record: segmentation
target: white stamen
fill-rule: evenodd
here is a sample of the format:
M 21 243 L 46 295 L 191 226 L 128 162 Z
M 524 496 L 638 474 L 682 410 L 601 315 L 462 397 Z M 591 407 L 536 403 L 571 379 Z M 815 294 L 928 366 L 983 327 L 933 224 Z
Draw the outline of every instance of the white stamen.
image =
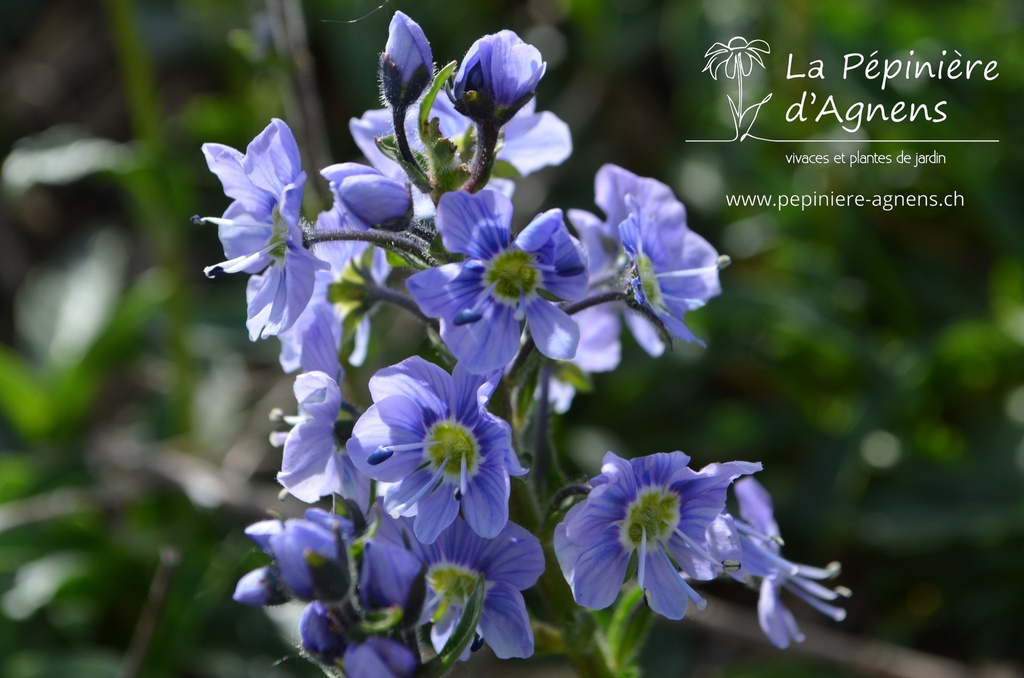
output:
M 720 564 L 718 560 L 713 556 L 702 546 L 676 527 L 673 531 L 678 536 L 699 555 L 710 562 Z
M 647 538 L 646 527 L 642 526 L 642 537 L 639 549 L 638 562 L 638 571 L 637 576 L 638 580 L 638 584 L 641 590 L 645 590 L 645 576 L 646 566 L 647 544 Z
M 698 268 L 670 271 L 655 274 L 655 278 L 677 278 L 692 277 L 701 275 L 719 270 L 719 266 L 715 265 Z
M 393 508 L 389 512 L 393 518 L 397 518 L 407 510 L 426 494 L 433 491 L 440 482 L 445 466 L 443 463 L 436 471 L 432 477 L 416 492 L 412 498 Z

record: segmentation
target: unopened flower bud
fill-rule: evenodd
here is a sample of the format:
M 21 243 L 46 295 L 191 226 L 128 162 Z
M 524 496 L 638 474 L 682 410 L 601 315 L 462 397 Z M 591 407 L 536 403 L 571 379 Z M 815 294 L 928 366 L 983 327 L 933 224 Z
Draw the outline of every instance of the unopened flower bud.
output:
M 380 72 L 383 95 L 388 104 L 394 108 L 404 108 L 414 102 L 423 92 L 430 83 L 432 72 L 432 54 L 430 46 L 421 27 L 400 11 L 395 13 L 389 27 L 389 36 L 383 53 L 380 60 Z
M 490 120 L 500 125 L 507 123 L 534 95 L 537 85 L 547 66 L 536 47 L 523 42 L 514 32 L 505 30 L 479 39 L 468 50 L 456 75 L 454 85 L 455 107 L 459 112 L 476 121 Z
M 282 584 L 276 571 L 272 566 L 267 566 L 248 573 L 239 580 L 232 598 L 242 604 L 253 606 L 270 606 L 283 604 L 291 599 Z

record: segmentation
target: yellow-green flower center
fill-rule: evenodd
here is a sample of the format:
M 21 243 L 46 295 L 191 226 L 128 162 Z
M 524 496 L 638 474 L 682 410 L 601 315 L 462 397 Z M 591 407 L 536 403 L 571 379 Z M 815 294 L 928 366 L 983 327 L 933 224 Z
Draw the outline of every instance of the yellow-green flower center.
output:
M 621 530 L 621 538 L 625 546 L 630 549 L 638 548 L 646 531 L 647 541 L 664 541 L 675 531 L 680 518 L 680 499 L 677 494 L 659 487 L 649 487 L 640 491 L 636 500 L 630 503 Z
M 644 294 L 649 305 L 653 308 L 658 308 L 661 303 L 661 291 L 656 276 L 653 264 L 649 258 L 644 254 L 638 254 L 636 261 L 637 273 L 640 279 Z
M 459 478 L 463 461 L 464 459 L 468 476 L 472 476 L 479 462 L 479 447 L 474 435 L 465 427 L 453 421 L 445 420 L 434 424 L 429 431 L 426 440 L 426 454 L 436 468 L 445 467 L 445 475 Z
M 538 271 L 532 267 L 533 259 L 529 253 L 515 249 L 510 249 L 495 257 L 490 263 L 485 278 L 487 285 L 495 285 L 494 294 L 500 298 L 515 302 L 519 300 L 523 295 L 529 296 L 537 287 L 538 279 Z
M 437 595 L 441 602 L 433 617 L 434 622 L 440 619 L 450 606 L 464 607 L 474 590 L 479 576 L 477 572 L 468 569 L 451 563 L 438 563 L 429 569 L 426 576 L 428 585 Z
M 286 255 L 287 247 L 288 226 L 276 207 L 273 213 L 273 222 L 271 235 L 267 242 L 272 248 L 269 252 L 270 256 L 279 261 L 283 261 Z

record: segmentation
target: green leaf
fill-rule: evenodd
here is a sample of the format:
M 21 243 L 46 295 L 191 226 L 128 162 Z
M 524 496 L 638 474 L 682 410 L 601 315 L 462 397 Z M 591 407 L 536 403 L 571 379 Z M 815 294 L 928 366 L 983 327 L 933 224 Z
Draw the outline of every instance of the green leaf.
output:
M 457 65 L 457 61 L 452 61 L 439 71 L 430 88 L 424 96 L 420 104 L 418 122 L 418 129 L 422 140 L 428 146 L 426 136 L 428 129 L 428 122 L 433 105 L 436 98 L 441 89 L 451 76 Z
M 366 294 L 365 285 L 351 280 L 343 280 L 328 284 L 327 295 L 328 301 L 333 304 L 339 304 L 362 303 L 365 299 Z
M 45 437 L 52 428 L 55 415 L 50 396 L 44 379 L 28 364 L 26 360 L 5 345 L 0 344 L 0 412 L 21 437 L 32 440 Z
M 427 671 L 425 675 L 440 675 L 454 664 L 469 645 L 473 641 L 479 621 L 485 595 L 485 586 L 481 576 L 477 581 L 472 593 L 464 606 L 461 618 L 453 632 L 439 654 L 428 662 L 424 667 Z
M 386 259 L 389 266 L 396 268 L 409 267 L 410 265 L 408 261 L 400 255 L 392 251 L 386 251 Z
M 606 636 L 608 651 L 616 670 L 622 670 L 633 663 L 653 621 L 649 608 L 641 604 L 644 597 L 643 591 L 638 586 L 629 586 L 620 597 L 606 631 Z
M 421 102 L 419 111 L 418 128 L 419 135 L 429 157 L 429 165 L 433 187 L 432 194 L 436 200 L 441 194 L 458 189 L 468 180 L 470 173 L 460 156 L 458 145 L 441 133 L 438 118 L 431 119 L 430 115 L 433 104 L 444 83 L 448 80 L 457 65 L 454 61 L 443 68 L 436 77 L 431 87 Z

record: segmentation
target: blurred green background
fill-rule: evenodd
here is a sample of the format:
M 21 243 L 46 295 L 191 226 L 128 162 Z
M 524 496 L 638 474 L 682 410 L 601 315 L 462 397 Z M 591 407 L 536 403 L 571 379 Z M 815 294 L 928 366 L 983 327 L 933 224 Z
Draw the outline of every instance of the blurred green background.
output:
M 43 0 L 0 4 L 0 156 L 4 157 L 0 209 L 0 676 L 315 676 L 280 633 L 296 621 L 287 610 L 272 617 L 229 600 L 236 578 L 263 561 L 240 530 L 270 507 L 298 512 L 296 501 L 278 503 L 273 479 L 281 454 L 267 443 L 269 408 L 294 409 L 290 381 L 276 366 L 277 341 L 249 344 L 244 328 L 244 279 L 205 280 L 201 268 L 222 258 L 214 228 L 191 225 L 190 214 L 219 215 L 228 203 L 198 150 L 208 140 L 241 148 L 276 115 L 299 131 L 310 176 L 306 213 L 323 208 L 322 165 L 358 159 L 347 121 L 378 105 L 374 70 L 393 8 L 422 23 L 439 64 L 459 58 L 477 36 L 509 27 L 540 48 L 549 65 L 537 102 L 570 123 L 577 150 L 565 165 L 527 178 L 516 192 L 518 219 L 551 207 L 593 209 L 593 174 L 608 161 L 669 183 L 688 206 L 690 225 L 735 262 L 722 274 L 724 293 L 691 318 L 708 347 L 685 346 L 652 361 L 627 337 L 622 368 L 599 376 L 555 430 L 567 464 L 590 476 L 607 448 L 628 456 L 682 448 L 700 465 L 718 460 L 761 459 L 791 559 L 814 564 L 842 560 L 840 583 L 854 590 L 846 622 L 836 625 L 792 604 L 809 642 L 782 653 L 759 638 L 755 593 L 730 585 L 710 585 L 711 613 L 655 628 L 643 661 L 649 676 L 1019 676 L 1024 660 L 1019 613 L 1024 605 L 1024 133 L 1024 5 L 1017 1 L 937 2 L 554 0 L 377 4 L 336 0 Z M 860 134 L 872 138 L 996 138 L 999 144 L 907 147 L 946 154 L 946 164 L 922 167 L 795 167 L 785 161 L 786 152 L 850 152 L 855 146 L 685 142 L 732 136 L 726 98 L 736 83 L 702 73 L 706 48 L 737 35 L 768 40 L 773 51 L 745 82 L 750 102 L 772 91 L 753 130 L 772 139 L 847 137 L 835 124 L 787 125 L 783 110 L 807 88 L 851 102 L 947 101 L 945 123 L 868 123 Z M 887 88 L 837 72 L 847 52 L 901 55 L 948 49 L 999 65 L 999 78 L 911 83 Z M 829 193 L 960 193 L 966 204 L 953 208 L 813 208 L 783 211 L 726 205 L 726 193 Z M 364 404 L 367 376 L 417 349 L 404 317 L 385 309 L 367 366 L 349 372 L 351 396 Z M 825 82 L 785 79 L 788 53 L 798 66 L 822 58 L 829 72 Z M 494 670 L 484 653 L 454 675 Z M 560 663 L 540 660 L 528 670 L 561 672 Z M 862 151 L 897 152 L 901 146 L 863 144 Z

